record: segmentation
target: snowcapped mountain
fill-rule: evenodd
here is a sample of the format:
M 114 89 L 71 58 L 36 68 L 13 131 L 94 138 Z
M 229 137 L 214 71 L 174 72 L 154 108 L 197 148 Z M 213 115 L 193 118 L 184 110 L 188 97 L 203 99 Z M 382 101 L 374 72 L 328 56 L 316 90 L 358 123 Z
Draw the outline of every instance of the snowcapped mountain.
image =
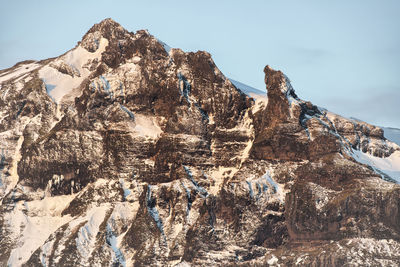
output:
M 341 266 L 346 265 L 395 266 L 400 264 L 400 146 L 379 127 L 334 114 L 299 98 L 285 75 L 267 65 L 264 70 L 267 91 L 263 92 L 226 77 L 214 63 L 209 53 L 202 51 L 186 53 L 179 49 L 169 47 L 146 31 L 129 32 L 111 19 L 106 19 L 92 27 L 75 47 L 59 57 L 40 61 L 25 61 L 0 72 L 0 264 L 6 266 L 249 266 Z

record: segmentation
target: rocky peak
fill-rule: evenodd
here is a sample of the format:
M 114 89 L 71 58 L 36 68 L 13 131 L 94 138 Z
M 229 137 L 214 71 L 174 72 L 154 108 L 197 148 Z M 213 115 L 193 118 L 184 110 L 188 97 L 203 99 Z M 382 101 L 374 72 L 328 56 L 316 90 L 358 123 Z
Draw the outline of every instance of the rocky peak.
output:
M 85 39 L 88 35 L 92 33 L 99 32 L 104 38 L 109 39 L 110 39 L 122 36 L 124 34 L 129 32 L 121 26 L 121 25 L 110 18 L 107 18 L 96 24 L 92 26 L 82 39 Z
M 98 23 L 91 27 L 91 29 L 97 27 L 104 28 L 105 26 L 109 26 L 109 25 L 113 27 L 121 27 L 121 25 L 119 23 L 115 21 L 111 18 L 106 18 L 104 19 Z
M 82 39 L 81 44 L 84 48 L 91 52 L 95 52 L 99 47 L 101 38 L 107 39 L 109 43 L 113 43 L 127 39 L 132 35 L 125 29 L 121 25 L 110 18 L 107 18 L 96 24 L 90 28 L 88 32 L 84 35 Z

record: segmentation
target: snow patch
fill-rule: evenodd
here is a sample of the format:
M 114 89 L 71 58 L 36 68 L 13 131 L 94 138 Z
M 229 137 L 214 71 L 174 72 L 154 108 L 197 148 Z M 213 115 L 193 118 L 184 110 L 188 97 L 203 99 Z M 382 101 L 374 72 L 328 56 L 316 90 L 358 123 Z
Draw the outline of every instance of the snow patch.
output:
M 278 260 L 278 258 L 274 255 L 272 253 L 272 257 L 266 262 L 270 265 L 274 265 L 277 264 Z
M 336 194 L 336 191 L 325 188 L 317 184 L 313 183 L 310 182 L 309 185 L 313 190 L 312 189 L 315 199 L 315 205 L 317 210 L 320 211 L 325 207 L 328 203 L 330 199 L 333 199 L 332 195 Z
M 297 259 L 295 263 L 297 265 L 298 265 L 304 260 L 300 257 L 298 258 Z
M 211 172 L 210 177 L 214 180 L 214 184 L 210 186 L 209 190 L 209 194 L 216 195 L 217 195 L 221 188 L 225 179 L 228 179 L 234 176 L 238 171 L 238 169 L 234 167 L 223 167 L 221 166 Z
M 65 63 L 75 69 L 81 74 L 80 77 L 73 77 L 67 74 L 62 73 L 49 65 L 42 67 L 39 71 L 39 77 L 43 80 L 46 85 L 46 88 L 50 97 L 57 103 L 60 103 L 65 96 L 68 100 L 80 95 L 81 92 L 74 92 L 74 89 L 78 87 L 89 75 L 91 71 L 82 67 L 90 60 L 96 58 L 100 58 L 103 51 L 108 44 L 108 39 L 102 38 L 100 42 L 100 48 L 93 53 L 89 52 L 81 46 L 78 46 L 67 53 L 55 61 L 54 64 L 60 63 L 60 61 Z M 47 86 L 52 86 L 51 90 L 48 90 Z
M 167 53 L 170 54 L 171 48 L 170 46 L 158 39 L 157 40 L 164 48 Z
M 245 181 L 244 181 L 247 185 L 248 189 L 246 190 L 249 192 L 250 198 L 255 199 L 257 202 L 261 198 L 266 197 L 268 201 L 274 201 L 278 200 L 279 202 L 284 203 L 287 190 L 284 189 L 284 184 L 280 184 L 273 180 L 270 175 L 271 171 L 267 171 L 264 175 L 260 176 L 252 175 Z
M 376 157 L 358 150 L 352 150 L 352 156 L 355 160 L 359 162 L 370 166 L 389 176 L 393 179 L 398 183 L 400 183 L 400 151 L 396 151 L 389 156 L 390 157 L 382 158 Z
M 124 200 L 126 200 L 126 199 L 130 194 L 131 196 L 131 190 L 124 185 L 126 184 L 125 181 L 122 179 L 120 179 L 120 181 L 121 187 L 124 193 Z
M 24 141 L 24 137 L 22 134 L 18 139 L 14 154 L 12 158 L 12 161 L 10 170 L 10 174 L 8 177 L 7 182 L 7 186 L 5 190 L 5 194 L 4 195 L 8 194 L 17 184 L 19 180 L 19 176 L 17 171 L 18 163 L 22 157 L 20 150 L 23 142 Z
M 28 64 L 24 64 L 14 70 L 11 71 L 0 75 L 0 83 L 9 80 L 13 78 L 19 77 L 23 75 L 36 69 L 42 65 L 35 63 L 30 63 Z
M 187 100 L 189 104 L 191 104 L 191 100 L 189 98 L 191 91 L 191 85 L 187 80 L 185 76 L 179 72 L 177 76 L 179 80 L 179 89 L 182 96 Z
M 191 206 L 192 206 L 192 202 L 193 202 L 191 198 L 191 193 L 189 189 L 185 185 L 181 180 L 181 184 L 184 189 L 186 193 L 188 203 L 187 204 L 187 210 L 186 208 L 187 217 L 189 218 Z
M 78 252 L 81 256 L 83 265 L 88 265 L 87 261 L 95 248 L 96 242 L 96 237 L 99 232 L 99 228 L 101 224 L 104 220 L 108 207 L 104 206 L 96 207 L 90 210 L 85 218 L 88 220 L 85 225 L 80 228 L 78 233 L 78 237 L 76 239 L 76 244 Z
M 273 180 L 269 172 L 266 172 L 263 176 L 263 177 L 272 187 L 273 192 L 278 200 L 282 203 L 284 203 L 286 194 L 287 192 L 285 191 L 288 191 L 284 189 L 284 184 L 280 184 Z
M 249 86 L 233 79 L 230 79 L 229 77 L 229 79 L 234 86 L 241 91 L 247 95 L 256 99 L 256 98 L 261 97 L 266 98 L 266 91 L 263 91 Z
M 53 240 L 49 242 L 44 244 L 41 248 L 40 257 L 40 259 L 42 266 L 46 267 L 49 266 L 49 258 L 51 255 L 52 249 L 54 244 L 54 240 Z
M 194 180 L 193 175 L 189 168 L 185 166 L 183 166 L 184 169 L 187 174 L 189 179 L 192 183 L 195 188 L 195 190 L 199 193 L 202 198 L 207 197 L 208 193 L 207 190 L 202 187 Z
M 163 132 L 156 122 L 154 117 L 147 116 L 139 114 L 135 114 L 135 125 L 134 129 L 140 136 L 149 137 L 154 139 L 159 137 L 159 135 Z
M 120 103 L 120 108 L 125 112 L 127 113 L 131 120 L 134 120 L 135 118 L 134 114 L 127 108 L 123 105 L 121 104 Z
M 117 237 L 111 228 L 110 224 L 107 224 L 106 229 L 106 243 L 110 246 L 114 253 L 113 258 L 113 265 L 116 265 L 125 267 L 127 265 L 126 264 L 124 256 L 119 248 L 118 243 Z
M 149 214 L 154 220 L 158 228 L 163 235 L 164 235 L 164 233 L 163 224 L 158 211 L 156 207 L 155 199 L 152 196 L 151 186 L 149 183 L 146 197 L 146 201 L 147 209 Z
M 20 266 L 27 261 L 30 257 L 39 247 L 43 245 L 50 235 L 60 227 L 72 219 L 69 215 L 61 217 L 61 212 L 69 203 L 73 198 L 73 196 L 61 196 L 57 197 L 51 197 L 29 202 L 19 201 L 15 206 L 13 210 L 5 215 L 6 228 L 10 231 L 9 237 L 17 240 L 18 247 L 14 248 L 11 252 L 8 262 L 8 266 Z
M 250 198 L 253 198 L 254 196 L 254 195 L 251 183 L 248 181 L 246 181 L 247 185 L 248 185 L 249 189 Z
M 25 202 L 25 207 L 27 208 L 28 212 L 29 215 L 33 214 L 35 216 L 47 216 L 45 215 L 54 216 L 61 216 L 62 211 L 64 210 L 75 197 L 77 195 L 74 194 L 70 195 L 64 195 L 58 196 L 46 197 L 40 200 L 35 200 L 27 202 Z

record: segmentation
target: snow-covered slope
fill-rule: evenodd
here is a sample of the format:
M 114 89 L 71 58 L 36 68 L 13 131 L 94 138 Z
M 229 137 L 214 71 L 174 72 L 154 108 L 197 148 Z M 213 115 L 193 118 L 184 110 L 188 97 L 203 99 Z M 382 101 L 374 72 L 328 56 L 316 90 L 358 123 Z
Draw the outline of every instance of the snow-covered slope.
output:
M 253 87 L 252 87 L 240 82 L 233 79 L 229 79 L 236 87 L 246 94 L 252 97 L 256 98 L 261 96 L 266 97 L 266 91 L 262 91 Z
M 375 171 L 381 175 L 383 179 L 395 180 L 398 183 L 400 183 L 400 151 L 396 151 L 388 157 L 376 157 L 368 153 L 363 152 L 358 150 L 353 150 L 354 158 L 359 162 L 371 166 Z
M 21 77 L 30 72 L 31 72 L 41 66 L 38 64 L 34 62 L 34 63 L 21 64 L 21 65 L 14 69 L 0 74 L 0 83 L 6 81 L 10 79 L 13 79 Z
M 369 165 L 372 169 L 384 179 L 400 183 L 400 146 L 393 142 L 392 138 L 385 139 L 386 135 L 383 131 L 387 131 L 383 128 L 377 127 L 355 118 L 345 118 L 333 113 L 328 112 L 328 116 L 334 124 L 339 133 L 345 138 L 345 142 L 348 142 L 351 148 L 350 155 L 357 161 L 363 164 Z M 389 131 L 389 133 L 395 133 L 394 131 Z M 396 137 L 396 135 L 394 134 L 390 137 Z
M 247 85 L 238 81 L 231 79 L 229 79 L 235 87 L 247 95 L 255 100 L 255 104 L 252 112 L 256 112 L 266 107 L 268 102 L 267 92 L 266 91 L 262 91 L 253 87 Z
M 39 78 L 41 78 L 45 84 L 46 90 L 49 95 L 56 103 L 60 103 L 65 96 L 69 96 L 70 97 L 64 100 L 72 100 L 81 94 L 80 90 L 74 94 L 73 90 L 78 87 L 82 82 L 85 79 L 89 76 L 90 72 L 87 66 L 87 64 L 94 60 L 97 60 L 108 44 L 107 38 L 101 38 L 98 49 L 93 54 L 80 46 L 78 46 L 59 58 L 46 65 L 39 70 Z

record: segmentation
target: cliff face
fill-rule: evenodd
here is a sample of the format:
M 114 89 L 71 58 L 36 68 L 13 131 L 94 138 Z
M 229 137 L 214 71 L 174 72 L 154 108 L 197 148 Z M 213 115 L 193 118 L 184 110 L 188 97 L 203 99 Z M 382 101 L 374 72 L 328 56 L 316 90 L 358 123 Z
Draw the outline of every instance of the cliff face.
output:
M 77 46 L 60 57 L 37 62 L 24 62 L 1 72 L 0 125 L 1 132 L 0 185 L 0 263 L 15 266 L 60 266 L 223 265 L 302 265 L 309 266 L 354 264 L 361 263 L 392 266 L 400 263 L 399 245 L 400 229 L 399 198 L 400 188 L 394 181 L 399 178 L 396 171 L 388 172 L 375 166 L 364 165 L 366 157 L 382 160 L 398 160 L 400 148 L 383 137 L 383 131 L 378 127 L 340 117 L 299 98 L 283 73 L 266 66 L 264 70 L 267 95 L 259 99 L 251 97 L 236 87 L 219 70 L 208 53 L 200 51 L 195 53 L 170 48 L 145 31 L 130 33 L 109 18 L 92 27 Z

